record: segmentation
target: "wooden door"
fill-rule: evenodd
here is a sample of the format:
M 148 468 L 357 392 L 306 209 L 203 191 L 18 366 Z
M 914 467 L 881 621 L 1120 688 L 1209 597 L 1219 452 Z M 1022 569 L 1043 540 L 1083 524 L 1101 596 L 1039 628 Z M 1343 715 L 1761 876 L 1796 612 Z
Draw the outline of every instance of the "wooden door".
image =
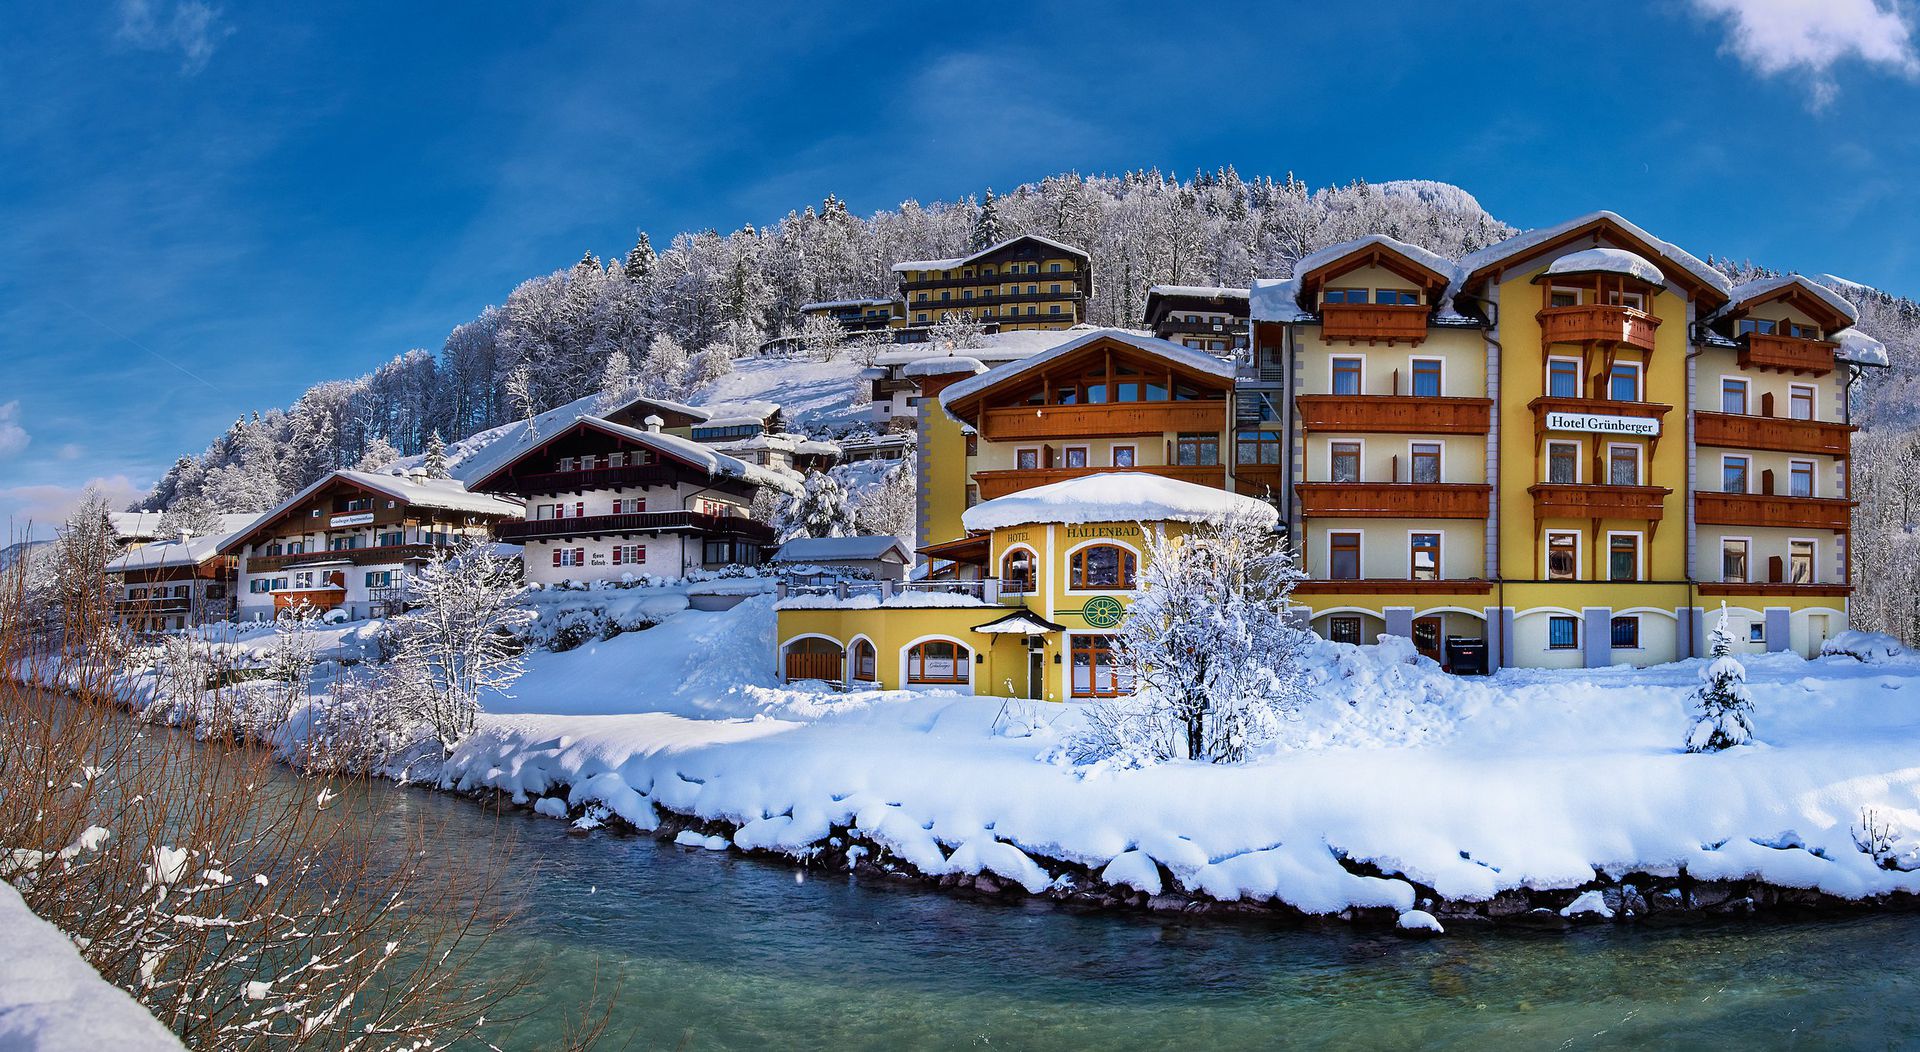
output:
M 1435 660 L 1444 662 L 1444 655 L 1442 651 L 1442 618 L 1435 616 L 1417 618 L 1412 624 L 1412 638 L 1419 653 Z

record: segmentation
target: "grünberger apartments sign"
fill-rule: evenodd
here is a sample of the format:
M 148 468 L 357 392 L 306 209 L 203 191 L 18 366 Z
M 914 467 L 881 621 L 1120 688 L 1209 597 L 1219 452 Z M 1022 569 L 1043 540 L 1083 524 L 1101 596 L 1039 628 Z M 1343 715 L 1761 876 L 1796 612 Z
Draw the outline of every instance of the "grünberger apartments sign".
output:
M 1549 412 L 1546 417 L 1547 430 L 1599 433 L 1634 437 L 1653 437 L 1660 435 L 1661 421 L 1653 417 L 1627 417 L 1597 414 L 1564 412 Z

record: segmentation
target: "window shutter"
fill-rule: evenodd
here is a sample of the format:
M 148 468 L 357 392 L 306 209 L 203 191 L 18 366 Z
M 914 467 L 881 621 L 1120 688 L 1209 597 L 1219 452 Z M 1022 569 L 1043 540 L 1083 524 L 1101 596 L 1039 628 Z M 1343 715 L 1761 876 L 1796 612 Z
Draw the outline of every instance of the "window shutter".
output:
M 574 566 L 585 566 L 584 549 L 578 547 L 573 550 L 574 554 Z
M 552 552 L 552 564 L 555 568 L 561 566 L 561 550 L 556 547 Z
M 611 561 L 612 565 L 621 565 L 622 561 L 622 546 L 616 544 L 612 549 L 612 556 Z
M 646 561 L 646 546 L 642 545 L 635 548 L 635 557 L 633 561 L 638 564 L 644 564 Z
M 577 517 L 584 517 L 584 502 L 576 502 L 574 515 Z

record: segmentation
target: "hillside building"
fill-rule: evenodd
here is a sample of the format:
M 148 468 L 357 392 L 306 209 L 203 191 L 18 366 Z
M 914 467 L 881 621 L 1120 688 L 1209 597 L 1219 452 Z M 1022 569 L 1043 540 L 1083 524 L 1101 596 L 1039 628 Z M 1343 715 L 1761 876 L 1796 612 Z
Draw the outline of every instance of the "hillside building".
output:
M 170 542 L 149 541 L 111 560 L 105 568 L 108 584 L 114 591 L 114 616 L 117 626 L 137 635 L 152 635 L 230 619 L 235 615 L 239 560 L 219 551 L 232 532 L 201 536 L 183 535 Z
M 1247 289 L 1233 288 L 1167 285 L 1156 285 L 1149 288 L 1144 315 L 1145 327 L 1156 337 L 1194 349 L 1222 356 L 1243 352 L 1249 345 L 1249 294 Z

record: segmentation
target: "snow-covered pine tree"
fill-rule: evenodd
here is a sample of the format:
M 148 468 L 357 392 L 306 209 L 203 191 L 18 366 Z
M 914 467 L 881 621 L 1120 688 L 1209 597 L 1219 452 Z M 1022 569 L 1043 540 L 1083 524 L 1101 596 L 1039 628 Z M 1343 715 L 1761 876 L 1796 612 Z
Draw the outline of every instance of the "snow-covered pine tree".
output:
M 400 452 L 383 436 L 376 436 L 368 446 L 365 454 L 355 466 L 355 470 L 370 472 L 379 472 L 401 458 Z
M 631 393 L 636 385 L 635 375 L 630 361 L 625 351 L 617 347 L 610 352 L 602 371 L 600 381 L 600 393 L 610 401 L 619 401 Z
M 637 373 L 638 384 L 641 391 L 650 396 L 678 401 L 686 397 L 691 365 L 690 356 L 680 343 L 668 335 L 655 336 L 648 347 L 647 356 Z
M 815 470 L 807 474 L 802 492 L 790 498 L 783 508 L 775 525 L 780 531 L 782 541 L 798 538 L 822 538 L 854 535 L 857 529 L 848 493 L 841 483 L 829 474 Z
M 999 215 L 999 206 L 991 187 L 988 187 L 979 208 L 969 238 L 969 251 L 978 252 L 1000 243 L 1003 239 Z
M 447 479 L 451 477 L 444 442 L 438 429 L 430 433 L 423 452 L 423 467 L 429 479 Z
M 1071 746 L 1085 760 L 1120 758 L 1130 762 L 1158 761 L 1180 757 L 1214 763 L 1239 762 L 1252 749 L 1271 740 L 1302 695 L 1300 657 L 1311 636 L 1287 620 L 1288 597 L 1302 574 L 1284 543 L 1265 520 L 1242 514 L 1198 526 L 1179 539 L 1158 531 L 1146 534 L 1139 589 L 1117 638 L 1119 664 L 1137 692 L 1133 698 L 1112 703 L 1090 726 L 1098 733 Z
M 1701 684 L 1690 697 L 1699 714 L 1687 737 L 1685 748 L 1687 752 L 1713 752 L 1751 743 L 1755 732 L 1752 721 L 1753 703 L 1747 687 L 1744 667 L 1733 654 L 1734 638 L 1728 624 L 1724 602 L 1718 622 L 1709 637 L 1712 658 L 1700 671 Z
M 859 533 L 867 535 L 888 535 L 906 538 L 914 537 L 917 520 L 917 479 L 915 454 L 911 453 L 892 467 L 879 483 L 866 489 L 855 507 L 855 521 Z
M 809 355 L 823 361 L 833 359 L 848 339 L 844 325 L 835 318 L 809 315 L 804 321 L 801 328 L 799 341 Z

